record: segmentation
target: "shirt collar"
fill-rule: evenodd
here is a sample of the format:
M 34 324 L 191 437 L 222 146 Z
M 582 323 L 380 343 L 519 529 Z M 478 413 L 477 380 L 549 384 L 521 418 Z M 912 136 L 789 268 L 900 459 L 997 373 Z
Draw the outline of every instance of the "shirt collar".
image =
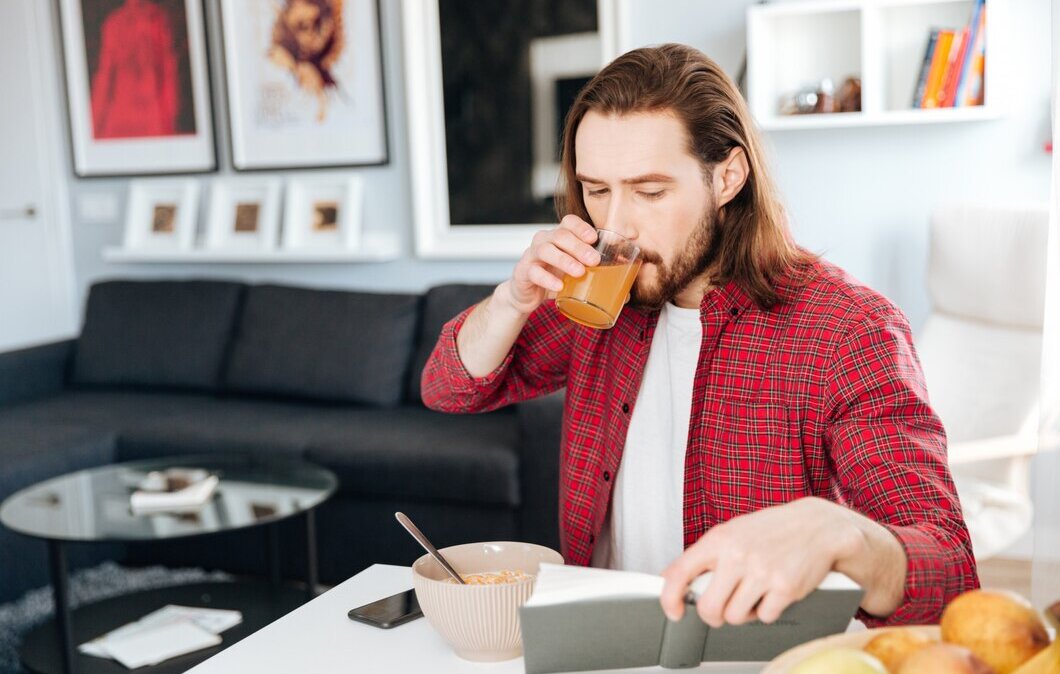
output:
M 731 280 L 721 286 L 714 288 L 705 295 L 700 306 L 701 314 L 710 311 L 719 311 L 735 317 L 753 306 L 753 301 L 738 284 L 735 280 Z

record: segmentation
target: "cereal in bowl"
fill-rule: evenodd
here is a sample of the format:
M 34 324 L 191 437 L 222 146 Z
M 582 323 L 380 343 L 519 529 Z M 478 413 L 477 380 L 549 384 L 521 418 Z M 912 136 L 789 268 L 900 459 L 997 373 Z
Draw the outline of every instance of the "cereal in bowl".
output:
M 494 585 L 511 583 L 515 583 L 532 578 L 533 576 L 520 570 L 503 570 L 499 571 L 484 572 L 461 575 L 466 585 Z M 456 580 L 452 578 L 445 578 L 446 583 L 456 584 Z

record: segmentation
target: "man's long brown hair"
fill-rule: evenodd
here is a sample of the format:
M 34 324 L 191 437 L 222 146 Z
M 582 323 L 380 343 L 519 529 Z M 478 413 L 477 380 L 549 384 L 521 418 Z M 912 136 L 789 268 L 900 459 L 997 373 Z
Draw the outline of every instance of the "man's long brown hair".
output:
M 556 201 L 559 218 L 571 212 L 589 222 L 580 183 L 576 179 L 575 137 L 580 122 L 590 110 L 610 115 L 668 110 L 682 120 L 689 137 L 691 154 L 703 164 L 705 180 L 710 180 L 714 165 L 726 158 L 734 147 L 743 148 L 750 170 L 744 187 L 732 200 L 719 209 L 707 259 L 717 260 L 708 273 L 713 286 L 735 281 L 760 308 L 773 307 L 780 299 L 776 286 L 781 277 L 793 280 L 814 257 L 793 243 L 774 183 L 767 170 L 760 139 L 738 88 L 716 63 L 696 49 L 681 44 L 667 44 L 656 47 L 636 49 L 620 56 L 598 73 L 580 92 L 567 115 L 562 144 L 562 182 Z

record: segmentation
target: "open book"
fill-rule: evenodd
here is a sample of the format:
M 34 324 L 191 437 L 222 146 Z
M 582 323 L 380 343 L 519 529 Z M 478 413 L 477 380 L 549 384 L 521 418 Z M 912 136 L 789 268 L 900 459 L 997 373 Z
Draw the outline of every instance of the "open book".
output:
M 658 601 L 663 587 L 663 577 L 640 573 L 542 563 L 531 599 L 520 610 L 526 674 L 533 674 L 660 665 L 669 668 L 697 667 L 702 661 L 767 661 L 791 647 L 813 639 L 845 631 L 856 611 L 863 595 L 861 588 L 843 574 L 830 573 L 815 592 L 790 607 L 772 625 L 756 622 L 713 629 L 700 620 L 693 604 L 688 604 L 680 622 L 670 622 L 665 616 Z M 709 572 L 691 583 L 690 600 L 700 596 L 710 582 Z

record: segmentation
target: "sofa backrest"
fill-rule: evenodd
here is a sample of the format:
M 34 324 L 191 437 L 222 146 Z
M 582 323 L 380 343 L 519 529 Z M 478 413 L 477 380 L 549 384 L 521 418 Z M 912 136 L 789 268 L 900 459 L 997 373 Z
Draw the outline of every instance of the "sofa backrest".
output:
M 90 289 L 83 328 L 76 344 L 71 372 L 71 383 L 84 386 L 136 386 L 212 390 L 216 389 L 244 287 L 240 282 L 190 280 L 186 281 L 109 281 L 97 283 Z
M 409 294 L 386 294 L 325 290 L 258 284 L 247 288 L 224 376 L 224 388 L 235 392 L 286 396 L 390 407 L 402 401 L 412 353 L 421 296 Z
M 420 383 L 421 373 L 445 323 L 492 293 L 493 285 L 453 284 L 434 287 L 423 295 L 326 290 L 274 285 L 248 285 L 238 282 L 199 280 L 122 280 L 95 283 L 89 293 L 84 326 L 75 348 L 70 380 L 76 385 L 187 389 L 287 397 L 386 406 L 407 402 L 421 404 Z
M 415 351 L 408 379 L 408 401 L 422 404 L 420 385 L 422 372 L 444 325 L 462 311 L 489 296 L 492 292 L 495 286 L 478 284 L 448 284 L 434 287 L 427 291 L 424 297 L 421 317 L 417 334 Z

